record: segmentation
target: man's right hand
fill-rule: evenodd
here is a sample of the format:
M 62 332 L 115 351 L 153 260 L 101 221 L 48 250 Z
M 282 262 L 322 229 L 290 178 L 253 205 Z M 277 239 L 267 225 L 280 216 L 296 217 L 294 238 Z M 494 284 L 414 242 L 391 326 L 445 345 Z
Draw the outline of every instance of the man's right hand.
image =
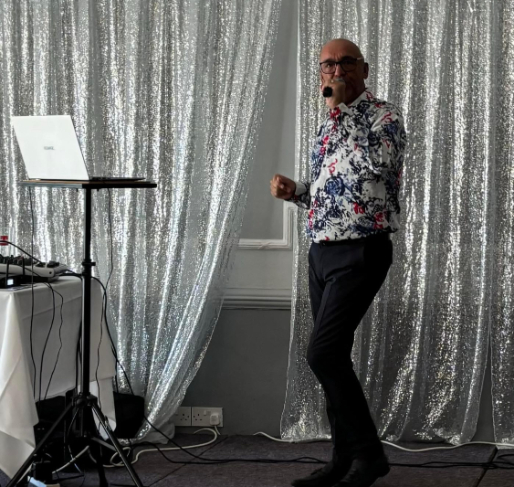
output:
M 277 198 L 286 200 L 291 198 L 295 194 L 296 188 L 296 183 L 292 180 L 282 175 L 276 174 L 275 175 L 270 182 L 271 194 Z

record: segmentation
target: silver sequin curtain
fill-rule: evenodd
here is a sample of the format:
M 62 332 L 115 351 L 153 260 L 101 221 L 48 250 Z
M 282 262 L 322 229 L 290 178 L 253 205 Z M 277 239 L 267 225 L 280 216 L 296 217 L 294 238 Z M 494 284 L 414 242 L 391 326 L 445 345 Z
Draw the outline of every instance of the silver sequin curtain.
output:
M 496 441 L 514 442 L 514 256 L 513 252 L 514 152 L 514 3 L 510 0 L 357 0 L 301 0 L 299 16 L 299 79 L 297 131 L 298 145 L 296 177 L 307 174 L 312 140 L 325 112 L 319 94 L 318 60 L 321 46 L 331 38 L 344 37 L 357 42 L 370 66 L 369 88 L 378 96 L 399 105 L 404 115 L 409 136 L 402 190 L 402 230 L 394 236 L 395 260 L 385 284 L 358 330 L 352 357 L 382 438 L 390 440 L 446 441 L 456 444 L 471 440 L 475 433 L 489 345 L 492 351 L 493 410 Z M 312 324 L 308 295 L 307 253 L 309 244 L 304 235 L 305 214 L 298 212 L 298 237 L 295 252 L 295 275 L 287 397 L 281 425 L 282 438 L 298 441 L 329 437 L 330 431 L 325 413 L 323 393 L 304 359 Z
M 136 394 L 145 396 L 148 419 L 168 434 L 174 433 L 170 419 L 202 361 L 220 311 L 224 286 L 230 267 L 232 249 L 238 240 L 247 192 L 249 169 L 252 163 L 274 49 L 280 0 L 2 0 L 0 4 L 0 226 L 8 229 L 9 237 L 25 248 L 30 246 L 31 222 L 28 192 L 16 184 L 26 175 L 10 124 L 11 115 L 72 114 L 90 174 L 99 175 L 142 175 L 159 183 L 156 190 L 114 190 L 94 194 L 94 258 L 98 274 L 105 283 L 112 269 L 109 285 L 109 316 L 120 359 Z M 79 269 L 82 253 L 82 195 L 74 190 L 36 189 L 33 195 L 35 219 L 35 254 L 45 259 L 56 258 Z M 152 437 L 146 424 L 137 437 Z M 129 390 L 121 373 L 122 389 Z

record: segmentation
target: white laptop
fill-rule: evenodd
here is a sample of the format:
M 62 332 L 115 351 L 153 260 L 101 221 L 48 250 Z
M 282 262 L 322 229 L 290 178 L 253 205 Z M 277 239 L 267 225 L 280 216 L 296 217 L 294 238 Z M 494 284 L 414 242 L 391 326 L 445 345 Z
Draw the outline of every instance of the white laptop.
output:
M 54 115 L 52 116 L 12 116 L 12 123 L 29 178 L 41 180 L 118 180 L 137 181 L 144 180 L 144 177 L 119 177 L 89 176 L 87 168 L 79 144 L 74 126 L 70 115 Z

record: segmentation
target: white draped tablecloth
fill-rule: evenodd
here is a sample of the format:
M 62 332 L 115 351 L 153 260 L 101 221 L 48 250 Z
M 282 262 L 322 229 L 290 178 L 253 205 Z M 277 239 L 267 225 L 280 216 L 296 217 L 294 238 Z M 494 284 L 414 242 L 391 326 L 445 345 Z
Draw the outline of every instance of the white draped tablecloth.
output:
M 55 315 L 52 323 L 54 304 L 51 290 L 44 284 L 34 284 L 34 307 L 31 338 L 32 290 L 30 286 L 14 290 L 0 289 L 0 469 L 12 477 L 33 450 L 35 443 L 33 426 L 38 423 L 36 401 L 61 395 L 74 388 L 80 372 L 77 368 L 77 346 L 79 341 L 82 312 L 82 281 L 74 277 L 63 277 L 51 284 L 55 291 Z M 99 397 L 101 409 L 109 419 L 111 426 L 115 427 L 114 406 L 112 388 L 112 379 L 115 373 L 115 363 L 105 322 L 102 318 L 102 302 L 103 292 L 98 282 L 92 280 L 91 324 L 91 360 L 90 385 L 92 393 Z M 42 365 L 41 364 L 45 342 L 47 342 Z

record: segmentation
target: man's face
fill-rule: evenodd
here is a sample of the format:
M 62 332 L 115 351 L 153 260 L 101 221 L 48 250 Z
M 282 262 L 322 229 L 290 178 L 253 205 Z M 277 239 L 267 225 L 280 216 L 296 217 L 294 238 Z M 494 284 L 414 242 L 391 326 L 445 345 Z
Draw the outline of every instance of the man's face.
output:
M 362 55 L 359 50 L 353 43 L 342 40 L 335 40 L 326 44 L 321 51 L 320 56 L 320 62 L 333 61 L 337 62 L 346 58 L 350 61 L 358 59 L 355 63 L 348 71 L 344 69 L 338 64 L 333 74 L 327 74 L 320 71 L 322 83 L 326 84 L 333 78 L 342 78 L 345 82 L 346 86 L 344 102 L 347 104 L 356 99 L 365 89 L 365 84 L 364 80 L 368 78 L 368 64 L 361 59 Z

